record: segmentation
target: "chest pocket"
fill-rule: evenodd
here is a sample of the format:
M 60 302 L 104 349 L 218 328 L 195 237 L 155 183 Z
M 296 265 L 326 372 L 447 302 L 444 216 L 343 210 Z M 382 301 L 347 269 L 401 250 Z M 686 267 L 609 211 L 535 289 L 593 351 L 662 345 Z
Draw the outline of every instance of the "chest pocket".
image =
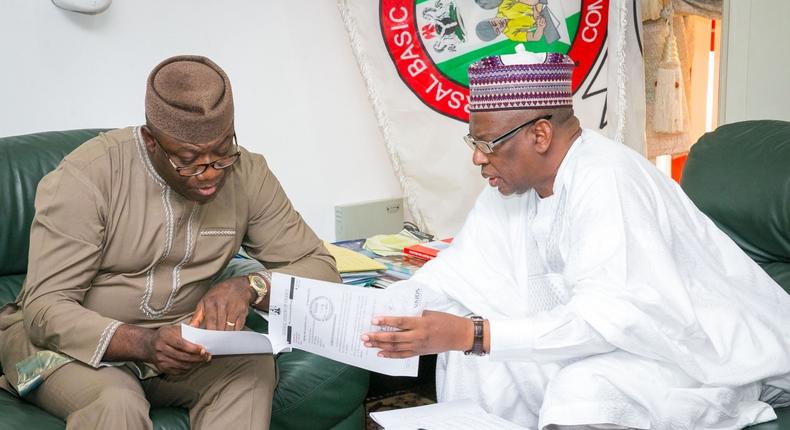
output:
M 236 228 L 207 228 L 205 229 L 201 229 L 198 236 L 204 237 L 202 236 L 213 237 L 224 237 L 222 236 L 234 237 L 236 234 Z
M 219 261 L 227 261 L 237 252 L 241 243 L 241 238 L 235 226 L 233 227 L 211 227 L 201 228 L 198 233 L 196 246 L 194 254 L 193 263 L 200 265 L 212 265 Z

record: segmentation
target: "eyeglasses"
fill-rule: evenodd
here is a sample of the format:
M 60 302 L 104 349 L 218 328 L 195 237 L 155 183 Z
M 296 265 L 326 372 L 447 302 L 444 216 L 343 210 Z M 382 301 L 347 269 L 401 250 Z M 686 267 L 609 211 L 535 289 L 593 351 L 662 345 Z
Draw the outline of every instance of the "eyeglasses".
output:
M 486 154 L 492 153 L 496 147 L 515 135 L 518 131 L 527 126 L 535 123 L 541 120 L 550 120 L 553 115 L 544 115 L 528 121 L 520 125 L 498 137 L 489 142 L 489 141 L 480 140 L 476 139 L 469 134 L 464 136 L 464 140 L 469 147 L 473 150 L 477 149 Z
M 232 155 L 221 158 L 209 163 L 197 164 L 186 166 L 177 166 L 173 161 L 168 153 L 164 149 L 158 139 L 152 135 L 151 136 L 163 152 L 170 163 L 180 176 L 189 177 L 200 175 L 205 172 L 208 168 L 210 166 L 215 169 L 220 170 L 230 167 L 238 161 L 240 157 L 236 135 L 234 134 L 232 137 L 236 152 Z

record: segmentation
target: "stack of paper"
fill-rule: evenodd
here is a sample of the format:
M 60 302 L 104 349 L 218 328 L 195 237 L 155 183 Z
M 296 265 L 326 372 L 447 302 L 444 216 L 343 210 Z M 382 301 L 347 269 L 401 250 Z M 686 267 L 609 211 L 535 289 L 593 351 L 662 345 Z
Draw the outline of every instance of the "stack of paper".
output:
M 387 272 L 393 272 L 405 274 L 408 277 L 412 276 L 418 269 L 424 265 L 426 261 L 406 255 L 399 255 L 397 256 L 378 256 L 372 257 L 374 260 L 383 264 L 387 267 Z
M 525 427 L 517 425 L 487 412 L 471 400 L 459 400 L 431 405 L 387 411 L 370 413 L 371 418 L 386 430 L 473 430 L 486 429 L 509 430 L 530 430 Z
M 185 324 L 181 324 L 181 334 L 184 339 L 190 342 L 203 346 L 207 351 L 213 355 L 268 353 L 274 353 L 287 352 L 291 351 L 291 347 L 285 340 L 252 331 L 220 331 L 195 328 Z
M 338 272 L 340 272 L 343 283 L 364 285 L 368 284 L 380 275 L 380 271 L 387 269 L 385 265 L 357 252 L 325 242 L 324 244 L 335 259 L 337 264 Z
M 337 268 L 340 273 L 359 272 L 385 270 L 386 266 L 368 257 L 348 249 L 344 248 L 325 242 L 324 244 L 335 259 L 337 263 Z
M 451 238 L 447 238 L 441 240 L 424 243 L 420 243 L 405 247 L 404 246 L 403 253 L 414 257 L 426 260 L 430 260 L 436 257 L 440 251 L 449 247 L 453 239 Z
M 341 279 L 344 284 L 366 286 L 370 285 L 375 281 L 381 276 L 381 271 L 367 271 L 365 272 L 353 272 L 341 273 Z
M 381 288 L 386 288 L 393 283 L 402 280 L 408 279 L 424 264 L 425 260 L 401 254 L 385 256 L 378 255 L 364 247 L 367 242 L 365 239 L 360 239 L 339 242 L 326 245 L 337 259 L 343 283 L 348 284 L 370 286 Z M 368 266 L 346 264 L 346 261 L 361 261 L 370 264 L 370 260 L 381 265 L 374 271 L 350 271 L 349 268 L 356 269 Z M 341 258 L 344 262 L 341 268 Z
M 409 278 L 409 276 L 404 274 L 399 273 L 390 271 L 387 271 L 386 273 L 379 276 L 374 279 L 370 284 L 372 287 L 384 289 L 395 283 Z

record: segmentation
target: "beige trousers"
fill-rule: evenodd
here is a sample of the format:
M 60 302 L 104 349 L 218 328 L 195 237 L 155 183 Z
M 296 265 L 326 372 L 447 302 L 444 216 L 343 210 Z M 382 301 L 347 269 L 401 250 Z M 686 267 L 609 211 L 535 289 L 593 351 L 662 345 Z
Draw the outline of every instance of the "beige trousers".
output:
M 211 361 L 182 376 L 176 377 L 162 375 L 141 381 L 124 367 L 108 367 L 94 369 L 80 362 L 71 362 L 56 371 L 25 399 L 67 421 L 66 429 L 153 429 L 148 408 L 173 406 L 189 409 L 190 429 L 269 429 L 272 397 L 277 380 L 274 361 L 271 355 L 214 356 Z

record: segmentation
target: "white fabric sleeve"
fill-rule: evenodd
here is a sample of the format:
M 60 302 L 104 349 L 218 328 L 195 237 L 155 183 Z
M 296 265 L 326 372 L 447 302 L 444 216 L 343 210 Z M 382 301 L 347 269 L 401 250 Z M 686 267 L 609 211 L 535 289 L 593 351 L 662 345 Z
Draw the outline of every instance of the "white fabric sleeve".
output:
M 491 360 L 536 361 L 545 362 L 584 356 L 610 351 L 615 349 L 600 337 L 585 321 L 563 307 L 527 318 L 507 318 L 517 299 L 502 292 L 511 288 L 498 288 L 498 286 L 514 282 L 511 251 L 508 247 L 512 240 L 511 223 L 523 223 L 524 218 L 511 208 L 506 209 L 496 189 L 485 189 L 481 195 L 451 247 L 441 252 L 436 259 L 428 263 L 409 280 L 395 284 L 388 289 L 419 288 L 423 290 L 425 308 L 459 315 L 478 314 L 489 320 L 491 331 Z
M 478 198 L 474 207 L 470 212 L 462 228 L 449 247 L 444 250 L 434 259 L 428 262 L 408 280 L 396 283 L 389 287 L 387 291 L 402 288 L 420 288 L 424 293 L 424 301 L 426 309 L 464 316 L 475 312 L 482 302 L 488 307 L 497 307 L 496 299 L 492 293 L 491 285 L 510 281 L 510 268 L 507 264 L 507 253 L 502 244 L 506 244 L 508 237 L 506 213 L 501 210 L 501 203 L 495 189 L 485 189 Z M 504 304 L 512 307 L 511 303 Z
M 611 351 L 616 348 L 607 342 L 582 319 L 571 312 L 564 305 L 549 311 L 540 313 L 533 317 L 521 319 L 489 319 L 490 331 L 490 358 L 495 361 L 520 361 L 549 362 L 577 358 Z

